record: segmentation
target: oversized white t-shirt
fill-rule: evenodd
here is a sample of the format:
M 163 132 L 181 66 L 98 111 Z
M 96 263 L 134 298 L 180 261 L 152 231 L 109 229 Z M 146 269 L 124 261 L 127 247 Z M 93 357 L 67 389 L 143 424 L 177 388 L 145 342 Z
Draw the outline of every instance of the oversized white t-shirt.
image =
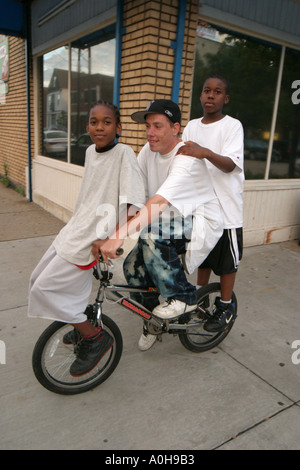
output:
M 80 190 L 72 218 L 60 232 L 54 241 L 54 246 L 58 255 L 71 263 L 84 266 L 95 260 L 91 252 L 92 241 L 108 237 L 115 227 L 126 208 L 126 204 L 132 204 L 140 208 L 146 203 L 144 184 L 140 169 L 135 155 L 131 147 L 119 142 L 114 148 L 102 153 L 96 152 L 94 144 L 89 147 L 86 152 L 85 168 Z
M 165 198 L 173 206 L 169 209 L 172 213 L 174 207 L 177 211 L 179 217 L 193 216 L 193 230 L 191 242 L 187 245 L 186 260 L 186 266 L 189 273 L 193 272 L 206 258 L 221 236 L 224 228 L 222 215 L 218 199 L 215 194 L 209 173 L 204 161 L 192 157 L 180 155 L 176 156 L 176 152 L 183 143 L 179 142 L 169 154 L 162 155 L 157 152 L 151 152 L 148 142 L 139 153 L 138 160 L 143 174 L 147 197 L 151 199 L 156 193 Z
M 244 174 L 243 170 L 244 152 L 244 135 L 242 125 L 240 121 L 229 116 L 226 116 L 220 120 L 209 124 L 203 124 L 202 118 L 191 120 L 185 128 L 182 137 L 182 141 L 193 141 L 201 146 L 209 149 L 217 154 L 231 158 L 237 167 L 230 173 L 225 173 L 217 168 L 205 158 L 204 160 L 210 173 L 215 191 L 219 199 L 223 212 L 225 228 L 229 229 L 234 228 L 242 227 L 243 223 L 243 190 Z

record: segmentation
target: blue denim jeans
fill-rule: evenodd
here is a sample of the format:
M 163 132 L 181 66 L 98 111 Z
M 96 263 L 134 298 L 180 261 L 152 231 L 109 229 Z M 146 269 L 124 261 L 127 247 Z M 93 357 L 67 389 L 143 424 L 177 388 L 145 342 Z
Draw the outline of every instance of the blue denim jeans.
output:
M 188 282 L 180 259 L 178 255 L 185 252 L 185 244 L 189 241 L 192 227 L 192 217 L 184 218 L 180 217 L 164 222 L 161 220 L 154 225 L 149 226 L 141 233 L 136 246 L 129 254 L 124 262 L 123 269 L 126 280 L 130 286 L 139 287 L 144 287 L 153 286 L 158 288 L 159 293 L 131 294 L 132 298 L 143 305 L 151 311 L 159 304 L 158 296 L 160 295 L 167 298 L 171 297 L 184 302 L 190 305 L 196 304 L 196 288 Z

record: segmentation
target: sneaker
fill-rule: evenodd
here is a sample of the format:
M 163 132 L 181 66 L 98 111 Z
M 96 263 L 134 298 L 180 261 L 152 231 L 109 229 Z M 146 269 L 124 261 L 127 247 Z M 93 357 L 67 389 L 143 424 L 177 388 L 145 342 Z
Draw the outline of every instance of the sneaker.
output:
M 98 363 L 101 359 L 112 346 L 114 341 L 107 331 L 101 329 L 98 333 L 87 338 L 83 338 L 78 346 L 77 357 L 73 363 L 70 368 L 70 374 L 75 377 L 81 376 L 91 371 Z
M 76 344 L 82 339 L 82 337 L 80 333 L 74 328 L 74 329 L 70 331 L 63 336 L 63 344 L 67 345 Z
M 154 335 L 150 334 L 146 328 L 143 328 L 143 332 L 139 340 L 138 345 L 139 350 L 144 351 L 148 350 L 153 346 L 157 339 L 157 335 Z
M 208 319 L 204 325 L 204 329 L 209 332 L 222 332 L 233 323 L 236 317 L 235 308 L 235 304 L 232 302 L 229 304 L 221 302 L 220 297 L 216 297 L 215 304 L 216 308 L 211 318 Z
M 170 298 L 166 301 L 155 307 L 152 313 L 156 316 L 162 319 L 172 319 L 177 317 L 183 314 L 194 310 L 197 308 L 197 304 L 193 305 L 189 305 L 179 300 L 172 298 Z

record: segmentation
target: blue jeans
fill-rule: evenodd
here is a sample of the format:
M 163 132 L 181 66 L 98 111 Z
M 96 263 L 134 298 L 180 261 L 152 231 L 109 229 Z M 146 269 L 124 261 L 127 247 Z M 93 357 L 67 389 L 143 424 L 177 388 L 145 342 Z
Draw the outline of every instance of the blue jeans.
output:
M 189 241 L 192 227 L 192 217 L 188 217 L 184 219 L 180 217 L 172 219 L 166 222 L 161 221 L 154 225 L 148 226 L 141 234 L 135 247 L 129 254 L 124 262 L 123 269 L 126 280 L 130 286 L 139 287 L 157 287 L 160 293 L 143 293 L 131 294 L 132 298 L 143 305 L 151 311 L 159 304 L 159 294 L 166 298 L 171 297 L 184 302 L 192 306 L 197 303 L 195 286 L 189 283 L 187 279 L 181 262 L 178 255 L 185 252 L 185 243 Z

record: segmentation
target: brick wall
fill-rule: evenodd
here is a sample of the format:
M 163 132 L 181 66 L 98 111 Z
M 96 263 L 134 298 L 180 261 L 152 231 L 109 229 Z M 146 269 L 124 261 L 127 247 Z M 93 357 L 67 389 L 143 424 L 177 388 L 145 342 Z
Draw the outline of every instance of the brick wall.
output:
M 27 111 L 26 86 L 25 40 L 14 37 L 9 37 L 9 70 L 8 93 L 2 98 L 0 106 L 0 174 L 4 175 L 4 165 L 7 165 L 8 177 L 13 185 L 25 188 L 26 180 L 25 169 L 27 165 Z M 31 140 L 33 143 L 33 134 Z
M 178 4 L 180 0 L 158 0 L 154 1 L 136 0 L 124 0 L 124 14 L 123 18 L 126 31 L 123 37 L 122 48 L 120 106 L 123 128 L 121 140 L 132 146 L 136 153 L 141 149 L 145 142 L 145 126 L 134 123 L 129 116 L 134 112 L 143 109 L 154 99 L 171 99 L 173 79 L 175 51 L 171 46 L 171 41 L 176 42 L 178 15 Z M 187 7 L 180 87 L 179 105 L 182 112 L 182 129 L 188 121 L 191 99 L 195 38 L 198 13 L 198 0 L 187 0 Z

